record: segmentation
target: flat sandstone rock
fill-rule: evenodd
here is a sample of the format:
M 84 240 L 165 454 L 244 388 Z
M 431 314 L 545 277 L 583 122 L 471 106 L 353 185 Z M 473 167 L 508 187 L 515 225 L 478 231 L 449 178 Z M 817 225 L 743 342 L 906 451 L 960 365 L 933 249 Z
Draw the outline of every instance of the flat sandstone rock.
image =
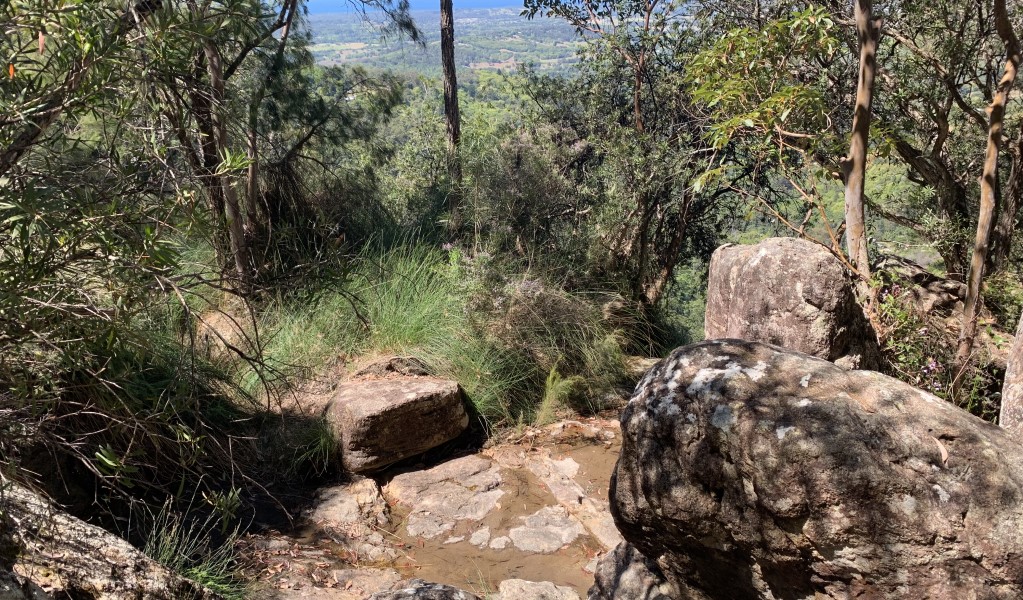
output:
M 326 411 L 327 420 L 341 444 L 343 465 L 346 470 L 353 473 L 365 473 L 382 469 L 400 460 L 418 455 L 455 438 L 465 430 L 469 422 L 461 390 L 456 382 L 429 378 L 399 378 L 347 382 L 340 385 Z

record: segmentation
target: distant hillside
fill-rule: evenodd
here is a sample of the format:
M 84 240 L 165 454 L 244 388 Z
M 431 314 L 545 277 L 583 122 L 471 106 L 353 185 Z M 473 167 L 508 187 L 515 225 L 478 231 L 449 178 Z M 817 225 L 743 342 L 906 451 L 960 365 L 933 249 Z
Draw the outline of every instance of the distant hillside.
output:
M 576 54 L 580 42 L 573 28 L 560 20 L 538 18 L 530 21 L 521 16 L 519 8 L 455 9 L 456 61 L 461 69 L 512 70 L 520 64 L 534 63 L 543 70 L 559 71 L 578 61 Z M 414 11 L 412 16 L 425 35 L 426 48 L 393 37 L 383 37 L 380 17 L 373 15 L 364 16 L 355 13 L 315 14 L 308 16 L 313 37 L 311 49 L 318 63 L 327 65 L 345 63 L 377 68 L 436 75 L 440 74 L 439 11 Z

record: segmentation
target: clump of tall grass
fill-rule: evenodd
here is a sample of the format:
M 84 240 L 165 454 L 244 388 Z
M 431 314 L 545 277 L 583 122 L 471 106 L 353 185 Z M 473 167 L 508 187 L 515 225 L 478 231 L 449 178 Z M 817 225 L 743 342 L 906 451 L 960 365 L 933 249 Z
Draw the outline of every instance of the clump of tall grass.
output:
M 202 585 L 226 600 L 240 600 L 247 597 L 246 586 L 237 575 L 235 546 L 239 536 L 238 528 L 225 530 L 222 525 L 226 522 L 214 512 L 207 511 L 203 517 L 178 513 L 170 503 L 165 503 L 156 513 L 145 511 L 142 518 L 147 522 L 144 538 L 143 553 L 169 569 Z
M 603 322 L 598 299 L 566 292 L 538 280 L 497 274 L 482 268 L 456 251 L 409 244 L 384 251 L 363 253 L 343 289 L 323 291 L 312 305 L 283 300 L 268 308 L 261 317 L 265 356 L 277 366 L 316 372 L 338 357 L 377 354 L 398 354 L 419 356 L 434 375 L 458 380 L 478 413 L 491 425 L 534 419 L 543 399 L 548 376 L 555 368 L 574 382 L 574 392 L 566 396 L 573 408 L 591 410 L 601 407 L 597 396 L 624 376 L 620 336 Z

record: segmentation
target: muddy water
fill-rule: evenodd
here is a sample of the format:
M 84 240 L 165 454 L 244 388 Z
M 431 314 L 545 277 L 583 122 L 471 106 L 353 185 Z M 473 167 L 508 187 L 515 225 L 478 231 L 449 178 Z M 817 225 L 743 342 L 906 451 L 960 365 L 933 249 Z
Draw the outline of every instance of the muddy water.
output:
M 394 514 L 400 520 L 392 531 L 403 539 L 404 556 L 393 564 L 403 576 L 450 584 L 476 593 L 493 591 L 504 579 L 524 579 L 534 581 L 551 581 L 558 585 L 572 586 L 583 593 L 592 582 L 592 576 L 582 569 L 597 550 L 595 542 L 586 535 L 553 554 L 536 554 L 523 552 L 510 545 L 501 550 L 472 545 L 469 540 L 473 533 L 489 528 L 492 539 L 523 523 L 521 518 L 535 513 L 543 507 L 557 505 L 556 501 L 537 478 L 527 471 L 502 469 L 504 495 L 497 509 L 480 522 L 459 521 L 449 535 L 427 540 L 405 536 L 401 521 L 409 510 Z
M 402 556 L 392 565 L 405 577 L 416 577 L 463 588 L 484 597 L 495 590 L 501 581 L 511 579 L 552 582 L 557 585 L 573 587 L 584 599 L 594 576 L 584 568 L 599 554 L 607 550 L 590 534 L 580 536 L 561 549 L 549 554 L 541 554 L 519 550 L 509 542 L 504 549 L 496 549 L 469 543 L 473 534 L 488 528 L 491 540 L 506 535 L 511 528 L 521 526 L 524 518 L 543 508 L 560 505 L 544 483 L 527 468 L 501 468 L 503 494 L 499 507 L 479 522 L 462 521 L 448 534 L 427 540 L 408 536 L 403 527 L 409 508 L 393 507 L 391 532 L 402 540 Z M 579 471 L 574 479 L 586 492 L 589 497 L 606 502 L 609 481 L 620 447 L 618 436 L 613 441 L 577 439 L 552 445 L 551 459 L 571 458 L 579 464 Z M 520 453 L 527 456 L 538 448 L 523 446 Z
M 268 599 L 361 600 L 376 591 L 384 590 L 400 578 L 418 578 L 463 588 L 485 599 L 505 580 L 547 581 L 574 589 L 583 599 L 594 578 L 586 567 L 617 542 L 609 539 L 608 528 L 617 536 L 606 510 L 609 479 L 620 450 L 620 436 L 615 418 L 597 418 L 531 430 L 478 452 L 478 459 L 499 467 L 501 495 L 495 508 L 478 520 L 456 520 L 451 529 L 429 539 L 409 535 L 405 525 L 414 507 L 390 503 L 388 522 L 340 532 L 310 521 L 292 531 L 249 540 L 250 550 L 246 553 L 252 575 L 262 583 Z M 548 552 L 521 549 L 527 539 L 546 540 Z M 364 543 L 375 536 L 372 546 L 384 550 L 370 559 L 363 553 Z M 469 497 L 487 490 L 463 486 Z M 536 527 L 535 518 L 540 515 L 555 516 Z M 385 486 L 397 474 L 385 475 L 376 481 Z M 536 535 L 532 538 L 522 533 L 526 525 Z

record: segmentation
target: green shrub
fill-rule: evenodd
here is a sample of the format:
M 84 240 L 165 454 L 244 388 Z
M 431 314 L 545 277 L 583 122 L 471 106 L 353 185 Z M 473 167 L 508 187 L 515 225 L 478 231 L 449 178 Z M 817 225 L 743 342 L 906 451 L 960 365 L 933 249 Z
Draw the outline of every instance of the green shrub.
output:
M 999 328 L 1003 331 L 1015 332 L 1023 307 L 1023 283 L 1020 275 L 1011 269 L 1007 269 L 989 276 L 985 279 L 983 294 L 984 307 L 992 313 Z

